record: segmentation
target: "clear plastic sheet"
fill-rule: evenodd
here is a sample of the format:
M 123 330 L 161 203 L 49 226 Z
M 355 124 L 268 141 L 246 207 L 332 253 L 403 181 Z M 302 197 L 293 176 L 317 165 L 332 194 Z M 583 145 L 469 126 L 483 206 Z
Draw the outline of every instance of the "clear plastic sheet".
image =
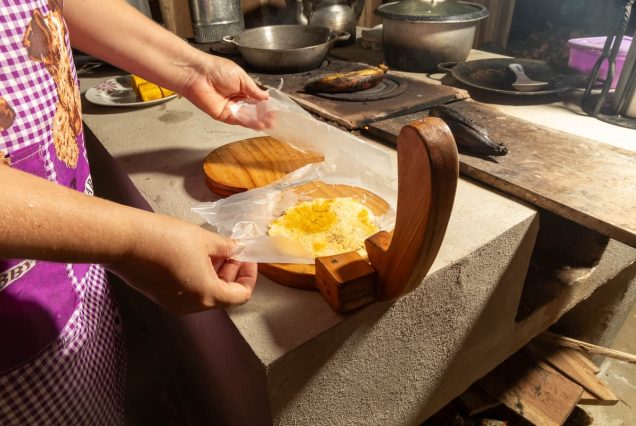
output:
M 268 263 L 313 263 L 314 259 L 300 244 L 281 237 L 267 236 L 268 225 L 288 208 L 311 197 L 302 193 L 297 193 L 289 190 L 306 183 L 317 180 L 330 184 L 343 184 L 363 188 L 379 196 L 389 204 L 389 212 L 375 219 L 379 228 L 389 230 L 394 226 L 397 197 L 397 167 L 395 155 L 332 126 L 315 119 L 279 90 L 271 89 L 269 100 L 256 103 L 236 103 L 232 112 L 243 119 L 258 119 L 267 115 L 274 124 L 272 128 L 265 130 L 268 135 L 302 150 L 309 150 L 322 153 L 326 161 L 308 165 L 267 186 L 234 195 L 214 202 L 197 205 L 192 210 L 200 215 L 221 234 L 235 239 L 244 249 L 233 258 L 238 260 Z

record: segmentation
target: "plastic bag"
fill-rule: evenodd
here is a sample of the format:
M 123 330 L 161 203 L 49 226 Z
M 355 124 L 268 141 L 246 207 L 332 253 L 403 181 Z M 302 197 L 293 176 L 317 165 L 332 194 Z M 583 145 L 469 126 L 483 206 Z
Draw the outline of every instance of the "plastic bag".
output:
M 363 188 L 379 196 L 389 204 L 389 212 L 375 219 L 379 229 L 390 230 L 394 226 L 397 197 L 397 166 L 395 154 L 364 141 L 348 133 L 315 119 L 280 91 L 271 88 L 269 100 L 255 103 L 238 103 L 233 106 L 232 114 L 245 120 L 262 118 L 266 113 L 275 125 L 265 131 L 269 136 L 302 150 L 308 150 L 323 153 L 325 162 L 310 164 L 295 171 L 278 181 L 264 187 L 237 194 L 211 203 L 203 203 L 192 208 L 221 234 L 235 239 L 244 249 L 233 258 L 238 260 L 268 263 L 314 263 L 312 255 L 299 244 L 282 237 L 267 236 L 268 225 L 288 208 L 311 197 L 289 190 L 311 181 L 320 180 L 329 184 L 344 184 Z

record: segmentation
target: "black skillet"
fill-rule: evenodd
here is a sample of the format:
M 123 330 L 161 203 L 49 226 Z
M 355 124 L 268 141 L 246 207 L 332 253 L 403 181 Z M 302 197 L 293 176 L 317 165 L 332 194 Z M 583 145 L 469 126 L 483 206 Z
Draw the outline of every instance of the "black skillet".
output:
M 454 62 L 447 62 L 438 64 L 439 69 L 450 73 L 455 79 L 469 86 L 487 91 L 509 95 L 526 96 L 534 96 L 561 93 L 574 89 L 576 76 L 559 72 L 551 65 L 543 61 L 515 58 L 494 58 L 490 59 L 475 60 L 460 63 Z M 522 65 L 528 77 L 533 80 L 548 82 L 548 87 L 541 90 L 529 92 L 516 91 L 511 84 L 515 82 L 516 76 L 507 66 L 512 63 L 518 63 Z

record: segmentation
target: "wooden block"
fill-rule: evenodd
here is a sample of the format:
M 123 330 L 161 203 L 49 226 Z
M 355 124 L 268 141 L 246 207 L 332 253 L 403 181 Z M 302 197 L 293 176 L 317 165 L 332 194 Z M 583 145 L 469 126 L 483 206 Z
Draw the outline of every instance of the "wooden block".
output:
M 365 305 L 376 300 L 376 272 L 367 261 L 354 251 L 342 254 L 317 258 L 315 263 L 316 269 L 316 286 L 333 309 L 339 312 L 346 312 Z
M 529 421 L 541 426 L 562 425 L 575 407 L 583 392 L 583 387 L 571 381 L 556 371 L 541 366 L 528 355 L 523 352 L 519 352 L 506 360 L 486 376 L 477 382 L 477 386 Z
M 578 384 L 597 399 L 607 401 L 608 405 L 617 403 L 618 399 L 608 386 L 596 377 L 596 376 L 586 363 L 581 361 L 580 357 L 572 354 L 571 350 L 553 345 L 540 340 L 535 340 L 526 346 L 526 350 L 535 359 L 546 362 L 572 381 Z
M 500 402 L 476 386 L 472 386 L 461 395 L 458 398 L 464 415 L 471 417 L 502 404 Z

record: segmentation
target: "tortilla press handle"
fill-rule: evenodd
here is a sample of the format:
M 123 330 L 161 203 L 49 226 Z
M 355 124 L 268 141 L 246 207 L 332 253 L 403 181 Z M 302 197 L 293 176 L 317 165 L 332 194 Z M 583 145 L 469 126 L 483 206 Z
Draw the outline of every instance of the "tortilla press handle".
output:
M 458 62 L 441 62 L 443 63 L 438 63 L 437 68 L 441 71 L 447 72 L 451 72 L 453 68 L 457 65 L 458 65 Z
M 331 307 L 338 312 L 346 312 L 377 300 L 392 300 L 411 291 L 421 283 L 436 257 L 442 242 L 450 216 L 457 186 L 459 168 L 457 148 L 450 130 L 442 120 L 435 117 L 428 117 L 403 127 L 398 138 L 398 194 L 396 222 L 393 234 L 382 231 L 368 238 L 365 242 L 369 262 L 354 251 L 337 255 L 317 258 L 315 264 L 315 284 Z
M 224 42 L 231 43 L 237 45 L 238 45 L 234 39 L 234 37 L 233 35 L 229 35 L 227 36 L 223 36 L 222 39 Z
M 386 232 L 380 232 L 368 238 L 365 243 L 370 262 L 377 275 L 379 300 L 392 300 L 413 290 L 421 284 L 437 255 L 447 228 L 455 196 L 459 172 L 458 152 L 451 131 L 443 121 L 435 117 L 426 117 L 402 128 L 397 140 L 398 160 L 398 196 L 395 228 L 392 235 Z

